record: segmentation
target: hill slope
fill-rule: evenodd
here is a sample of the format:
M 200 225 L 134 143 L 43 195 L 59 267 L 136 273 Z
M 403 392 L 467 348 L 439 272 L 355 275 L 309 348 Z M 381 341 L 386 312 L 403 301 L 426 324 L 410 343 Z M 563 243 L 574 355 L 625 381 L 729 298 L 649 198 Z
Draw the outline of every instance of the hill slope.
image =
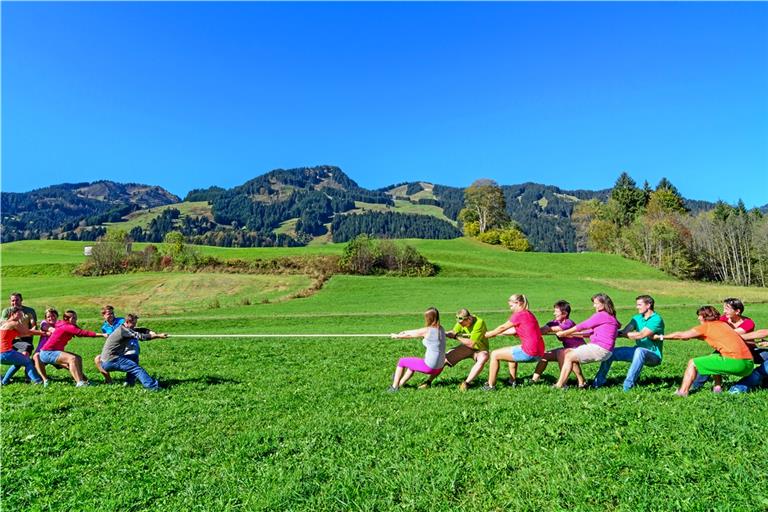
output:
M 133 211 L 179 202 L 179 198 L 161 187 L 131 183 L 123 184 L 110 181 L 99 181 L 90 183 L 62 184 L 34 190 L 26 193 L 3 193 L 0 199 L 2 215 L 2 242 L 24 239 L 48 238 L 67 231 L 72 231 L 85 226 L 97 226 L 105 222 L 116 221 Z

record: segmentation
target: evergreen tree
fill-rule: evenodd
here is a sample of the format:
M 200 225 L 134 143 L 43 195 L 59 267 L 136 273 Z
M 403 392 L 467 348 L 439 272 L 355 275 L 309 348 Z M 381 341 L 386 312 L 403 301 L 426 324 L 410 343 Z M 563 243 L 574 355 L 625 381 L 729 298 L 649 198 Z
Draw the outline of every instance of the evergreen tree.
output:
M 620 227 L 624 227 L 630 225 L 641 212 L 645 205 L 645 195 L 642 189 L 637 188 L 636 182 L 624 171 L 617 180 L 611 192 L 610 199 L 611 205 L 610 210 L 614 218 L 610 219 Z

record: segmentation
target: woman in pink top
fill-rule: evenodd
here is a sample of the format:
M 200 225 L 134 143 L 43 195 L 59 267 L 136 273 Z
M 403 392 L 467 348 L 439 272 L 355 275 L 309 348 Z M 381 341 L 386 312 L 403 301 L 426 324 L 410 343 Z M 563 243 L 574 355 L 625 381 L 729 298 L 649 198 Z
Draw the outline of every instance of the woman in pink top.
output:
M 525 295 L 516 294 L 509 297 L 508 304 L 512 314 L 508 321 L 485 334 L 485 338 L 492 338 L 498 335 L 514 335 L 520 338 L 522 344 L 501 348 L 493 351 L 490 357 L 491 361 L 488 382 L 482 389 L 486 391 L 492 391 L 496 389 L 496 382 L 499 369 L 500 361 L 508 361 L 510 375 L 508 383 L 511 387 L 516 385 L 517 362 L 538 362 L 539 358 L 543 356 L 545 351 L 544 343 L 537 319 L 529 309 L 528 301 Z
M 748 317 L 742 316 L 744 311 L 744 304 L 740 299 L 734 298 L 726 298 L 723 302 L 723 315 L 720 316 L 719 320 L 727 323 L 739 334 L 745 334 L 754 331 L 755 327 L 754 321 Z
M 64 313 L 62 320 L 56 322 L 54 330 L 39 352 L 38 360 L 41 365 L 50 364 L 55 364 L 67 367 L 76 383 L 77 387 L 87 386 L 88 382 L 82 370 L 82 357 L 76 354 L 64 351 L 65 347 L 73 337 L 106 337 L 106 334 L 98 334 L 94 332 L 80 329 L 77 325 L 77 315 L 75 311 L 69 310 Z
M 553 387 L 560 389 L 564 388 L 571 371 L 576 375 L 579 389 L 584 389 L 587 385 L 580 368 L 580 363 L 601 362 L 611 357 L 614 348 L 620 325 L 616 317 L 615 308 L 611 298 L 607 294 L 600 293 L 592 297 L 593 306 L 596 312 L 588 319 L 568 329 L 562 330 L 555 334 L 562 339 L 577 333 L 581 336 L 591 338 L 589 343 L 573 349 L 567 349 L 563 362 L 559 380 Z

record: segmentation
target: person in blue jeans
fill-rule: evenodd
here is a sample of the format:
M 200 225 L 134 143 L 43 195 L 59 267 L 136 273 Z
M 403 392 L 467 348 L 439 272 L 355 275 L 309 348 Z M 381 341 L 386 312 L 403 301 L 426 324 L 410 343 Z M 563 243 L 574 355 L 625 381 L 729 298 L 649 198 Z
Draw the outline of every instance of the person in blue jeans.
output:
M 135 360 L 125 355 L 126 350 L 132 339 L 148 340 L 156 338 L 168 338 L 166 333 L 157 334 L 152 331 L 142 332 L 136 329 L 136 323 L 139 317 L 134 314 L 127 314 L 124 322 L 120 325 L 108 336 L 100 355 L 101 366 L 106 372 L 115 371 L 123 372 L 137 380 L 147 389 L 152 390 L 160 389 L 158 381 L 150 376 Z
M 746 341 L 754 360 L 757 365 L 751 374 L 743 378 L 734 384 L 728 391 L 733 394 L 742 393 L 768 386 L 768 342 L 756 343 L 751 343 L 762 338 L 768 338 L 768 329 L 761 329 L 753 332 L 741 334 L 742 339 Z
M 36 335 L 45 335 L 46 333 L 40 330 L 27 328 L 23 321 L 23 310 L 19 307 L 12 307 L 8 314 L 8 319 L 0 322 L 0 364 L 6 365 L 10 365 L 13 372 L 9 372 L 11 376 L 20 368 L 25 368 L 30 381 L 36 384 L 41 384 L 42 380 L 36 370 L 32 360 L 23 353 L 13 347 L 14 340 L 22 336 L 25 337 Z M 6 385 L 10 382 L 10 378 L 7 373 L 2 380 L 2 385 Z
M 605 385 L 608 372 L 615 361 L 631 362 L 628 372 L 623 384 L 624 391 L 631 389 L 636 383 L 644 366 L 654 367 L 662 363 L 662 349 L 663 341 L 654 341 L 653 335 L 664 335 L 664 322 L 660 315 L 654 311 L 655 301 L 650 295 L 641 295 L 636 298 L 636 307 L 638 312 L 624 328 L 619 333 L 619 335 L 636 341 L 634 347 L 616 347 L 611 357 L 602 363 L 593 383 L 594 389 Z
M 104 322 L 101 327 L 101 332 L 109 335 L 117 328 L 124 323 L 125 319 L 122 317 L 116 317 L 114 313 L 114 308 L 110 305 L 105 305 L 101 311 Z M 138 339 L 134 339 L 129 342 L 123 355 L 139 364 L 139 357 L 140 349 Z M 113 381 L 108 371 L 104 370 L 101 364 L 101 356 L 97 355 L 94 359 L 95 365 L 104 378 L 106 384 L 112 384 Z M 132 387 L 135 383 L 135 379 L 131 374 L 127 374 L 124 385 Z

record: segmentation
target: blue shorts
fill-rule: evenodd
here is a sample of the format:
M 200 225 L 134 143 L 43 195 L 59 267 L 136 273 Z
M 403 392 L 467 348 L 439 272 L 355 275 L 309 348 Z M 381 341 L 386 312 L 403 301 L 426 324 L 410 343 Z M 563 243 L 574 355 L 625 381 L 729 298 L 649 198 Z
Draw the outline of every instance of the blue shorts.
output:
M 515 362 L 531 362 L 538 361 L 541 357 L 532 356 L 528 354 L 522 350 L 521 345 L 511 347 L 511 353 L 513 358 Z
M 45 364 L 56 364 L 56 361 L 62 352 L 60 351 L 39 351 L 39 357 L 40 361 Z

